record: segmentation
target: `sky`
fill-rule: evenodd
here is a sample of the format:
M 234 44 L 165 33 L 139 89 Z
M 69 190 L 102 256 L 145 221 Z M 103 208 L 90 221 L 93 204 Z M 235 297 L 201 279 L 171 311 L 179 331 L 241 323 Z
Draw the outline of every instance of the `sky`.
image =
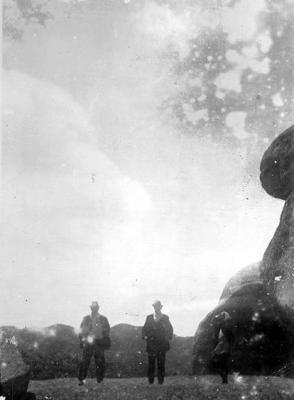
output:
M 286 0 L 224 1 L 126 0 L 29 0 L 25 2 L 4 0 L 2 149 L 1 236 L 0 325 L 39 327 L 60 323 L 78 326 L 92 300 L 98 300 L 111 325 L 123 322 L 142 326 L 154 299 L 160 299 L 177 335 L 193 335 L 201 319 L 217 304 L 224 285 L 239 270 L 260 260 L 278 224 L 283 202 L 272 198 L 262 190 L 259 180 L 259 164 L 264 151 L 276 136 L 293 123 L 293 26 L 294 4 Z

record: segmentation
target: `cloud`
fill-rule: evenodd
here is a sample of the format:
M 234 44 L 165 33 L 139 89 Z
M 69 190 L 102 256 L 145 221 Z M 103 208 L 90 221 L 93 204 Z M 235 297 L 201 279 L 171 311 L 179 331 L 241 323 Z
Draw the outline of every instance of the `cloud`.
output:
M 231 49 L 226 52 L 226 57 L 227 61 L 231 64 L 231 68 L 227 72 L 221 73 L 218 75 L 214 82 L 217 87 L 217 97 L 221 98 L 225 96 L 226 91 L 233 91 L 237 93 L 241 93 L 242 89 L 241 81 L 243 74 L 247 69 L 251 70 L 256 73 L 261 74 L 268 74 L 270 71 L 270 59 L 267 57 L 260 57 L 256 44 L 252 44 L 254 45 L 244 47 L 241 53 L 235 50 L 231 50 Z
M 265 31 L 265 32 L 260 33 L 257 38 L 257 42 L 260 49 L 262 53 L 268 53 L 270 49 L 273 44 L 273 40 L 272 39 L 269 31 Z
M 46 213 L 47 206 L 51 209 L 55 206 L 57 214 L 67 212 L 83 218 L 99 218 L 120 219 L 127 218 L 131 215 L 137 215 L 149 208 L 149 197 L 142 187 L 137 183 L 122 175 L 118 168 L 99 150 L 95 137 L 96 133 L 89 122 L 86 112 L 66 93 L 61 89 L 49 83 L 37 80 L 17 72 L 8 72 L 4 80 L 5 104 L 4 113 L 3 162 L 4 182 L 10 183 L 11 178 L 19 183 L 24 179 L 27 183 L 20 188 L 16 187 L 12 190 L 23 190 L 27 196 L 25 207 L 33 212 L 40 208 Z M 36 198 L 31 189 L 36 189 L 40 199 Z M 19 198 L 20 204 L 23 200 Z
M 1 303 L 13 298 L 1 315 L 3 321 L 20 325 L 47 325 L 58 322 L 78 324 L 91 299 L 99 299 L 112 324 L 122 321 L 141 325 L 154 297 L 159 297 L 173 315 L 177 333 L 193 334 L 199 320 L 214 304 L 226 282 L 237 269 L 259 259 L 278 221 L 280 205 L 266 196 L 258 185 L 258 164 L 244 170 L 252 160 L 242 139 L 237 148 L 216 128 L 187 135 L 161 113 L 163 101 L 194 87 L 194 98 L 204 102 L 200 110 L 194 111 L 186 98 L 185 115 L 194 124 L 211 116 L 203 95 L 209 96 L 205 74 L 196 68 L 196 77 L 187 71 L 187 87 L 183 88 L 174 67 L 193 49 L 192 42 L 205 29 L 218 29 L 222 19 L 220 9 L 210 9 L 205 2 L 162 3 L 153 1 L 140 3 L 132 2 L 126 7 L 113 1 L 107 12 L 101 12 L 102 2 L 94 2 L 90 10 L 85 1 L 80 8 L 72 7 L 70 19 L 59 10 L 45 28 L 28 27 L 22 41 L 14 43 L 7 56 L 7 65 L 31 72 L 38 80 L 16 71 L 5 73 L 4 173 L 4 231 L 2 249 L 4 268 L 0 290 Z M 243 19 L 239 8 L 230 6 L 231 1 L 223 1 L 222 11 L 235 10 L 226 28 L 234 48 L 227 58 L 208 55 L 207 64 L 219 61 L 225 72 L 229 63 L 231 68 L 220 84 L 218 95 L 225 97 L 228 90 L 242 90 L 240 79 L 245 66 L 258 72 L 268 67 L 266 52 L 270 47 L 270 39 L 259 37 L 258 18 L 261 2 L 249 8 L 250 19 Z M 235 136 L 245 138 L 245 113 L 229 114 L 226 121 Z M 245 23 L 243 32 L 236 34 L 233 25 L 238 16 Z M 234 45 L 239 40 L 247 42 L 245 51 Z M 202 52 L 199 47 L 195 63 L 201 61 Z M 61 85 L 71 91 L 74 98 L 62 89 Z M 228 112 L 234 111 L 227 103 Z M 45 81 L 44 77 L 59 86 Z
M 284 104 L 284 102 L 282 96 L 280 92 L 276 93 L 276 94 L 272 96 L 272 101 L 274 105 L 274 106 L 278 107 L 282 107 Z
M 228 40 L 233 45 L 237 42 L 251 42 L 259 32 L 259 18 L 261 13 L 267 11 L 267 6 L 265 0 L 258 0 L 253 2 L 249 2 L 245 0 L 240 0 L 233 3 L 229 1 L 223 2 L 221 6 L 215 7 L 200 2 L 192 4 L 186 1 L 182 7 L 170 4 L 164 4 L 154 1 L 149 1 L 137 12 L 135 20 L 138 25 L 138 29 L 146 35 L 156 41 L 152 44 L 160 49 L 176 51 L 182 59 L 189 53 L 191 40 L 196 38 L 200 33 L 207 29 L 213 30 L 221 28 L 227 34 Z M 268 33 L 261 33 L 258 38 L 258 42 L 262 51 L 267 52 L 271 44 L 271 39 Z
M 253 2 L 249 2 L 246 0 L 240 0 L 235 2 L 233 6 L 222 7 L 222 25 L 223 29 L 228 35 L 228 40 L 233 44 L 239 41 L 251 41 L 258 30 L 258 18 L 261 12 L 266 10 L 266 4 L 265 0 L 257 0 Z
M 144 34 L 148 38 L 152 40 L 153 47 L 157 47 L 159 51 L 176 52 L 182 60 L 189 52 L 190 40 L 194 38 L 205 28 L 214 27 L 214 14 L 209 9 L 205 9 L 196 3 L 192 6 L 178 7 L 174 7 L 169 4 L 163 4 L 154 1 L 150 1 L 141 9 L 137 13 L 134 20 L 137 22 L 138 31 Z
M 1 288 L 1 301 L 8 297 L 14 299 L 14 307 L 19 304 L 30 312 L 33 325 L 44 323 L 44 319 L 53 323 L 59 318 L 62 322 L 62 303 L 68 303 L 77 296 L 81 297 L 85 292 L 87 300 L 98 291 L 107 290 L 99 277 L 106 276 L 113 267 L 111 255 L 124 244 L 128 246 L 128 237 L 138 234 L 142 222 L 152 206 L 150 196 L 140 184 L 121 173 L 119 169 L 97 146 L 96 133 L 89 122 L 87 114 L 65 91 L 47 82 L 38 80 L 16 71 L 4 72 L 3 148 L 2 221 L 5 228 L 1 231 L 3 247 L 1 257 L 5 267 Z M 30 322 L 16 312 L 11 313 L 9 305 L 2 311 L 4 319 L 17 320 L 19 324 Z M 41 292 L 47 317 L 35 311 L 40 301 Z
M 78 324 L 90 300 L 98 297 L 102 300 L 104 312 L 111 315 L 112 323 L 124 321 L 139 324 L 150 307 L 150 299 L 158 297 L 168 304 L 187 304 L 196 297 L 200 307 L 187 307 L 187 321 L 181 321 L 180 312 L 175 311 L 178 332 L 193 332 L 198 317 L 205 314 L 203 298 L 207 299 L 207 308 L 221 291 L 224 284 L 234 271 L 255 259 L 262 238 L 249 250 L 242 252 L 242 248 L 250 246 L 250 236 L 246 230 L 254 223 L 255 213 L 248 214 L 245 199 L 253 189 L 249 185 L 240 190 L 240 181 L 244 180 L 239 154 L 209 140 L 183 136 L 158 120 L 155 113 L 147 114 L 149 119 L 141 112 L 137 115 L 129 111 L 134 100 L 123 91 L 115 104 L 125 107 L 113 107 L 112 97 L 96 104 L 92 112 L 107 120 L 99 107 L 109 110 L 112 123 L 107 133 L 119 138 L 119 145 L 127 161 L 121 165 L 139 179 L 130 179 L 99 149 L 98 140 L 101 131 L 94 130 L 84 109 L 61 89 L 47 82 L 36 80 L 20 72 L 5 72 L 4 125 L 3 137 L 4 221 L 2 257 L 6 267 L 2 276 L 0 300 L 13 296 L 15 301 L 1 311 L 3 320 L 20 325 L 43 326 L 58 322 Z
M 149 44 L 158 57 L 165 55 L 167 59 L 178 58 L 183 61 L 193 50 L 193 44 L 200 34 L 207 30 L 212 31 L 222 30 L 226 33 L 229 43 L 234 46 L 238 41 L 243 43 L 243 51 L 238 52 L 235 48 L 227 51 L 226 56 L 230 69 L 219 74 L 214 81 L 217 88 L 216 96 L 223 99 L 229 90 L 240 94 L 242 89 L 241 81 L 245 70 L 249 69 L 258 74 L 268 74 L 270 70 L 270 60 L 266 56 L 272 44 L 272 39 L 269 32 L 261 30 L 260 19 L 261 14 L 267 11 L 267 5 L 264 0 L 260 0 L 249 3 L 245 0 L 235 2 L 225 2 L 219 7 L 212 7 L 200 2 L 192 5 L 186 3 L 183 7 L 151 1 L 138 10 L 134 19 L 137 30 L 142 35 L 142 42 Z M 199 119 L 198 115 L 194 116 L 189 112 L 188 118 L 191 122 L 196 124 Z M 193 81 L 188 73 L 186 79 L 189 87 L 193 86 Z M 202 83 L 199 76 L 193 80 L 196 87 Z M 183 88 L 179 87 L 179 92 Z
M 231 154 L 227 149 L 208 140 L 180 136 L 176 130 L 172 132 L 151 114 L 149 122 L 132 125 L 116 124 L 121 143 L 128 143 L 124 153 L 140 171 L 134 171 L 144 186 L 124 174 L 99 148 L 97 142 L 100 132 L 93 128 L 84 109 L 75 102 L 72 97 L 56 86 L 15 71 L 4 73 L 4 86 L 3 177 L 3 205 L 2 260 L 6 266 L 2 275 L 0 301 L 13 297 L 14 301 L 1 311 L 2 320 L 20 325 L 39 326 L 60 322 L 78 324 L 90 300 L 98 297 L 102 299 L 104 312 L 110 314 L 113 322 L 125 321 L 140 324 L 144 315 L 149 309 L 151 298 L 160 297 L 167 304 L 188 304 L 197 294 L 197 301 L 214 299 L 234 270 L 252 260 L 259 242 L 251 251 L 244 252 L 242 259 L 232 256 L 232 246 L 238 254 L 249 238 L 246 229 L 253 217 L 246 215 L 243 199 L 250 191 L 246 187 L 239 200 L 240 187 L 235 183 L 242 179 L 242 168 L 238 154 Z M 177 332 L 192 332 L 196 326 L 189 316 L 193 314 L 196 319 L 206 313 L 201 305 L 186 310 L 189 323 L 178 321 Z M 112 108 L 112 118 L 116 120 L 116 108 Z M 122 102 L 128 111 L 127 96 Z M 126 121 L 134 115 L 125 114 Z M 175 318 L 180 319 L 179 313 L 175 312 Z M 238 234 L 240 225 L 244 229 Z
M 206 121 L 208 121 L 208 111 L 207 109 L 203 109 L 197 110 L 195 111 L 191 104 L 189 104 L 185 103 L 184 105 L 183 103 L 183 110 L 186 117 L 188 121 L 190 121 L 192 124 L 197 125 L 198 121 L 199 121 L 202 119 Z
M 226 125 L 232 130 L 232 134 L 237 138 L 241 140 L 244 139 L 248 138 L 249 135 L 247 131 L 246 133 L 245 127 L 246 113 L 244 112 L 238 111 L 240 112 L 231 112 L 227 114 L 226 119 Z
M 241 82 L 241 74 L 239 70 L 231 70 L 229 71 L 224 73 L 220 73 L 214 82 L 217 88 L 216 95 L 217 97 L 221 98 L 225 97 L 226 91 L 234 91 L 238 93 L 241 93 L 242 89 Z

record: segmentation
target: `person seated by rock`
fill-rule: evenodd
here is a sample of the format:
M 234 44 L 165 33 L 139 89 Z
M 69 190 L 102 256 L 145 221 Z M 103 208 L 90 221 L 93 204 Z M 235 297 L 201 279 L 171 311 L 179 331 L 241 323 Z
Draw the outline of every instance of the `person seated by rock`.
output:
M 211 356 L 211 360 L 212 366 L 215 371 L 219 373 L 222 379 L 222 383 L 227 384 L 228 382 L 229 366 L 229 362 L 231 350 L 231 346 L 233 337 L 232 324 L 232 319 L 228 312 L 224 311 L 213 317 L 212 323 L 214 327 L 214 338 L 215 346 Z
M 157 361 L 157 371 L 158 383 L 161 384 L 164 382 L 165 372 L 165 361 L 166 353 L 170 348 L 169 342 L 173 336 L 173 328 L 170 322 L 169 317 L 161 312 L 163 306 L 159 300 L 157 300 L 153 303 L 154 313 L 147 316 L 145 323 L 142 330 L 142 338 L 147 341 L 147 345 L 146 350 L 148 354 L 148 379 L 150 384 L 153 384 L 155 375 L 155 364 Z

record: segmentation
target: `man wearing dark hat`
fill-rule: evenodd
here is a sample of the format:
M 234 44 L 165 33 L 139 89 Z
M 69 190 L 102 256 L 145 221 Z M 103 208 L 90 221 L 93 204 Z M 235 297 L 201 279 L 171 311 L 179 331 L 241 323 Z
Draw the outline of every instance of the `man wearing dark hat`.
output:
M 79 385 L 83 385 L 85 381 L 92 356 L 94 356 L 97 382 L 102 382 L 105 374 L 105 360 L 104 351 L 110 348 L 110 327 L 107 318 L 99 313 L 99 305 L 97 301 L 93 301 L 90 306 L 91 314 L 84 317 L 80 327 L 80 346 L 83 350 L 82 356 L 82 360 L 79 371 Z
M 163 306 L 159 300 L 157 300 L 153 303 L 154 313 L 147 316 L 145 323 L 142 330 L 142 336 L 147 342 L 147 346 L 146 350 L 148 354 L 148 379 L 150 384 L 153 384 L 155 375 L 155 365 L 157 361 L 157 375 L 159 384 L 163 383 L 165 375 L 165 360 L 166 352 L 170 349 L 170 345 L 169 341 L 173 338 L 173 328 L 169 320 L 169 317 L 161 312 Z

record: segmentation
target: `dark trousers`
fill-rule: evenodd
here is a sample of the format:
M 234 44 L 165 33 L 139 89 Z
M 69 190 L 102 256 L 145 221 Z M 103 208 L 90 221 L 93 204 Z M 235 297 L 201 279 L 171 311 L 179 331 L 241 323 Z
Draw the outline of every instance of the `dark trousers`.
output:
M 83 349 L 82 360 L 80 365 L 79 374 L 79 380 L 83 380 L 86 378 L 90 364 L 92 356 L 94 356 L 95 363 L 96 369 L 96 377 L 98 382 L 101 382 L 103 380 L 105 373 L 105 362 L 104 349 L 98 344 L 94 342 L 93 344 L 85 344 Z
M 212 359 L 214 370 L 221 376 L 223 384 L 228 382 L 229 366 L 229 360 L 230 356 L 229 353 L 222 353 L 220 354 L 214 355 L 213 360 Z
M 150 383 L 154 383 L 155 372 L 155 368 L 157 362 L 157 373 L 158 381 L 159 383 L 163 383 L 165 375 L 165 352 L 158 352 L 150 354 L 149 352 L 148 356 L 148 379 Z

